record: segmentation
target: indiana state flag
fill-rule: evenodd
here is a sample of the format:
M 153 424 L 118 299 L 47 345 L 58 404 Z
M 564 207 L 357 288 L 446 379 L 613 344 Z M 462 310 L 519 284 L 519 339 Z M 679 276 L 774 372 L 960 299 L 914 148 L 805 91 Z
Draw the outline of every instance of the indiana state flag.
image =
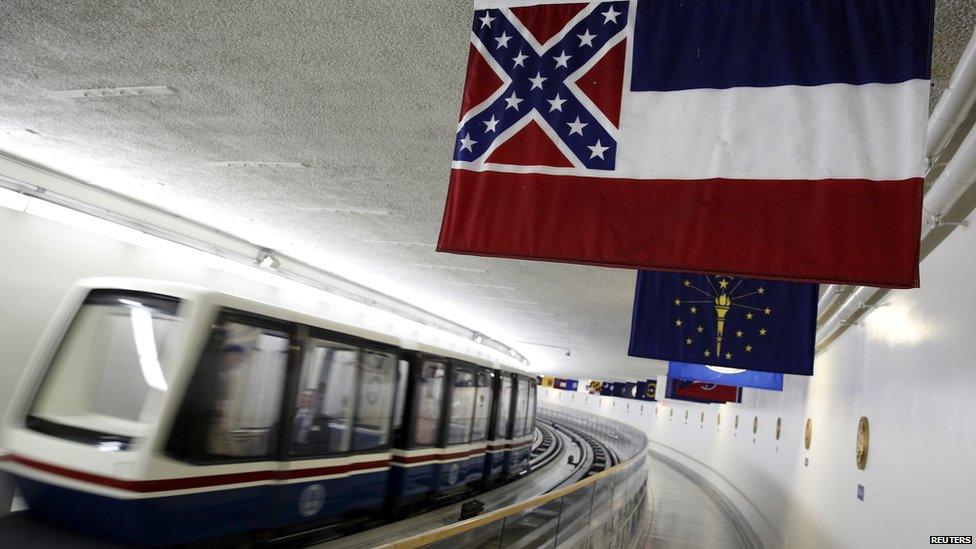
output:
M 818 285 L 725 276 L 638 271 L 629 352 L 631 356 L 771 372 L 804 375 L 813 375 Z

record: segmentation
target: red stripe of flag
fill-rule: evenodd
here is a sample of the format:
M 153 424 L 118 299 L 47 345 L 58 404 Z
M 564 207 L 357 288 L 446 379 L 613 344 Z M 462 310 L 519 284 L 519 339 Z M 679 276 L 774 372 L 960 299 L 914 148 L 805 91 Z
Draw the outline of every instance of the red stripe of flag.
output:
M 789 280 L 879 285 L 901 288 L 917 287 L 922 179 L 879 181 L 851 179 L 805 180 L 647 180 L 453 170 L 438 246 L 438 250 L 455 253 L 667 271 L 698 272 Z M 824 211 L 823 217 L 803 214 Z

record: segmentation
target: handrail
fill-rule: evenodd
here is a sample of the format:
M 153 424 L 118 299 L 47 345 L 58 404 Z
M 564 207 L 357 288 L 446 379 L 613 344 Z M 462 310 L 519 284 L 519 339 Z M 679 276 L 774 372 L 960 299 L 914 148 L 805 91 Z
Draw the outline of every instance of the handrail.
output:
M 645 455 L 650 444 L 647 440 L 643 449 L 625 460 L 610 468 L 595 474 L 570 485 L 491 512 L 449 525 L 379 546 L 385 549 L 411 549 L 425 546 L 429 544 L 468 532 L 480 527 L 517 514 L 528 509 L 535 508 L 578 491 L 596 483 L 600 480 L 612 475 L 631 465 Z
M 573 484 L 491 512 L 475 517 L 381 546 L 383 548 L 407 549 L 421 547 L 440 540 L 457 535 L 521 512 L 527 509 L 537 507 L 586 487 L 616 472 L 639 458 L 642 454 L 638 453 L 627 460 L 617 465 L 581 480 Z

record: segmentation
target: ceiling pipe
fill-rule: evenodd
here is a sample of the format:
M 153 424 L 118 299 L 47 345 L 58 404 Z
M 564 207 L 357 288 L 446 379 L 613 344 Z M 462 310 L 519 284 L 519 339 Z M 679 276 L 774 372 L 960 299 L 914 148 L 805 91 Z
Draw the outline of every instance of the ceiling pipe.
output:
M 857 288 L 851 295 L 830 317 L 817 332 L 816 345 L 819 351 L 820 346 L 834 334 L 838 330 L 847 325 L 850 317 L 865 307 L 868 300 L 877 292 L 882 290 L 877 288 L 861 286 Z
M 836 284 L 831 284 L 826 287 L 817 304 L 818 315 L 817 319 L 820 321 L 828 309 L 829 306 L 841 291 L 841 286 Z
M 926 155 L 930 164 L 945 148 L 976 102 L 976 42 L 976 33 L 974 33 L 967 45 L 950 79 L 948 86 L 940 98 L 931 115 L 928 122 L 926 138 Z
M 924 197 L 923 208 L 923 224 L 922 239 L 926 236 L 936 227 L 942 223 L 942 218 L 952 207 L 973 182 L 976 177 L 976 126 L 967 135 L 958 149 Z

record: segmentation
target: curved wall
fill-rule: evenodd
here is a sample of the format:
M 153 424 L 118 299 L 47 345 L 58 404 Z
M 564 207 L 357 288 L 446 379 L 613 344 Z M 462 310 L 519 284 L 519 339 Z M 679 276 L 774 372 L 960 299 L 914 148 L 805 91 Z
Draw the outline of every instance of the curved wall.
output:
M 706 478 L 734 502 L 767 547 L 916 547 L 928 544 L 931 535 L 974 535 L 976 527 L 976 328 L 976 229 L 958 229 L 922 262 L 920 289 L 890 292 L 884 301 L 817 356 L 813 378 L 788 376 L 783 393 L 745 389 L 742 404 L 718 406 L 669 401 L 657 403 L 540 389 L 540 402 L 552 402 L 626 421 L 647 431 L 654 449 L 675 457 Z M 857 470 L 855 458 L 856 426 L 861 415 L 870 418 L 870 450 L 866 469 Z M 813 434 L 809 451 L 802 447 L 806 418 L 812 418 Z M 774 438 L 777 418 L 783 420 L 780 439 Z M 755 437 L 751 428 L 755 417 L 759 418 Z M 858 485 L 863 486 L 864 500 L 858 499 Z M 741 424 L 734 428 L 736 414 Z

